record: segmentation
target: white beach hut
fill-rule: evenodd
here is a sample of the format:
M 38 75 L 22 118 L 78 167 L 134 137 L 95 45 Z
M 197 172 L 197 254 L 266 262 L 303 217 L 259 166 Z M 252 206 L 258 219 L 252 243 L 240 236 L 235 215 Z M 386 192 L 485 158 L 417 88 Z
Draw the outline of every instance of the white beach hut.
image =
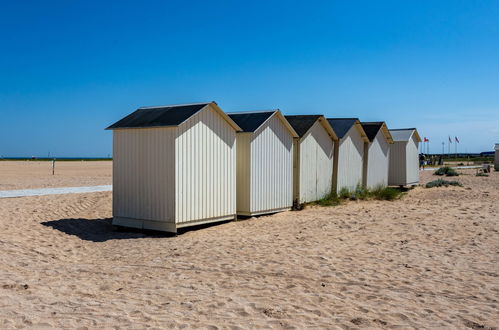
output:
M 407 128 L 405 129 L 391 129 L 389 130 L 394 142 L 390 147 L 390 156 L 389 177 L 388 184 L 395 186 L 404 186 L 417 185 L 419 182 L 419 144 L 421 140 L 416 128 Z
M 271 111 L 228 113 L 229 117 L 243 130 L 237 133 L 237 215 L 248 216 L 277 212 L 291 209 L 293 201 L 292 191 L 293 185 L 293 138 L 298 136 L 279 110 Z
M 390 157 L 389 159 L 390 149 L 390 145 L 394 142 L 385 122 L 361 122 L 363 128 L 369 140 L 364 155 L 364 184 L 367 188 L 371 189 L 379 187 L 384 187 L 388 186 L 388 180 Z
M 337 136 L 329 123 L 325 117 L 321 115 L 294 115 L 285 117 L 298 135 L 294 140 L 295 147 L 294 160 L 293 199 L 295 204 L 317 201 L 330 193 L 332 188 L 333 169 L 334 159 L 334 145 L 338 140 Z
M 499 143 L 496 143 L 494 148 L 495 150 L 495 167 L 498 168 L 499 168 Z
M 364 130 L 358 118 L 328 118 L 328 121 L 339 139 L 334 156 L 337 161 L 334 162 L 333 177 L 333 188 L 338 192 L 343 188 L 353 190 L 358 186 L 363 184 L 364 164 L 364 144 L 369 142 Z
M 236 133 L 240 128 L 214 102 L 204 103 L 141 108 L 107 128 L 113 131 L 113 225 L 176 232 L 178 228 L 212 222 L 234 219 L 236 215 Z

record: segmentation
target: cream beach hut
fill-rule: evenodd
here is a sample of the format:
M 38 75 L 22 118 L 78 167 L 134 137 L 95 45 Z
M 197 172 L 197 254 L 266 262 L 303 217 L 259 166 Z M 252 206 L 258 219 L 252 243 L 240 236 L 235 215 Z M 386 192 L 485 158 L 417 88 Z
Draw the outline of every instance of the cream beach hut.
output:
M 330 193 L 332 188 L 333 169 L 334 159 L 334 145 L 338 140 L 337 136 L 326 118 L 322 115 L 294 115 L 285 117 L 299 136 L 295 138 L 294 159 L 293 200 L 296 205 L 308 202 L 316 201 L 324 197 Z
M 406 128 L 404 129 L 391 129 L 389 130 L 394 142 L 390 147 L 389 185 L 398 186 L 406 186 L 417 185 L 419 182 L 419 144 L 421 140 L 416 128 Z
M 495 150 L 495 167 L 496 169 L 499 168 L 499 143 L 496 143 L 494 148 Z
M 250 112 L 228 113 L 229 117 L 243 130 L 237 133 L 237 215 L 250 216 L 277 212 L 291 209 L 293 201 L 292 189 L 293 185 L 293 138 L 298 136 L 279 110 Z
M 388 180 L 390 157 L 389 159 L 390 149 L 390 145 L 394 142 L 385 122 L 361 122 L 363 128 L 369 140 L 369 144 L 366 144 L 367 148 L 364 152 L 364 185 L 369 189 L 388 186 Z
M 354 190 L 358 186 L 363 185 L 364 164 L 363 166 L 364 152 L 364 144 L 369 142 L 364 130 L 358 118 L 328 118 L 328 121 L 331 125 L 339 140 L 335 150 L 334 158 L 338 160 L 334 162 L 333 177 L 333 188 L 338 192 L 343 188 Z
M 236 132 L 241 128 L 222 111 L 215 102 L 140 108 L 106 129 L 113 130 L 113 224 L 120 226 L 175 232 L 180 228 L 200 224 L 234 219 L 236 215 Z

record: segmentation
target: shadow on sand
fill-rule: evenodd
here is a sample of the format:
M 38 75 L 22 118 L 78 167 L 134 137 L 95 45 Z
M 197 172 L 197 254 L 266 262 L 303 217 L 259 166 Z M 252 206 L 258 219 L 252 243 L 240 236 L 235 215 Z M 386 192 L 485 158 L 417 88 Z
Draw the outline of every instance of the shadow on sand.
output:
M 150 230 L 112 226 L 112 218 L 93 219 L 71 218 L 43 222 L 40 224 L 58 230 L 66 234 L 76 236 L 83 240 L 95 242 L 104 242 L 110 240 L 126 239 L 149 238 L 162 238 L 175 237 L 177 234 Z M 224 221 L 215 223 L 199 225 L 190 227 L 182 228 L 178 230 L 178 234 L 182 234 L 188 232 L 200 230 L 211 227 L 216 226 L 230 221 Z
M 175 235 L 173 234 L 129 228 L 118 227 L 112 226 L 112 218 L 96 219 L 88 219 L 75 218 L 71 219 L 64 219 L 49 221 L 41 223 L 43 225 L 60 231 L 69 235 L 74 235 L 83 240 L 98 242 L 104 242 L 109 240 L 124 239 L 129 239 L 163 237 L 171 237 Z

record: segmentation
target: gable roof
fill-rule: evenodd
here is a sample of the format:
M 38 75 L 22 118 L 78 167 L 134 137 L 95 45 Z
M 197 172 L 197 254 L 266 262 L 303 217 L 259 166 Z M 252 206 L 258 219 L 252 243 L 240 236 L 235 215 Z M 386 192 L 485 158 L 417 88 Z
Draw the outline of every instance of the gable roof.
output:
M 267 120 L 275 113 L 275 109 L 271 111 L 256 111 L 240 112 L 226 113 L 230 118 L 240 126 L 243 132 L 254 132 Z
M 297 133 L 300 138 L 304 136 L 311 128 L 315 123 L 316 121 L 320 120 L 323 126 L 331 137 L 335 140 L 339 139 L 338 138 L 335 132 L 329 123 L 323 115 L 289 115 L 285 117 L 286 119 L 294 129 Z
M 227 113 L 228 116 L 241 128 L 243 132 L 255 132 L 266 122 L 274 115 L 278 117 L 288 129 L 293 137 L 298 137 L 297 133 L 278 109 L 274 110 L 262 111 L 257 111 L 237 112 Z
M 207 106 L 210 105 L 237 131 L 241 130 L 218 106 L 215 102 L 208 102 L 206 103 L 197 103 L 189 104 L 171 105 L 148 107 L 142 107 L 108 127 L 105 129 L 118 129 L 141 128 L 168 127 L 173 127 L 178 126 L 200 111 Z
M 372 142 L 375 138 L 379 131 L 381 130 L 384 136 L 388 143 L 393 143 L 393 139 L 385 123 L 386 122 L 361 122 L 361 124 L 370 142 Z
M 414 133 L 418 142 L 421 142 L 421 139 L 416 129 L 417 128 L 404 128 L 402 129 L 391 129 L 389 130 L 393 138 L 393 142 L 409 141 L 413 135 Z
M 365 142 L 369 142 L 365 132 L 358 118 L 326 118 L 334 130 L 339 139 L 343 138 L 351 128 L 352 126 L 356 126 L 357 129 Z

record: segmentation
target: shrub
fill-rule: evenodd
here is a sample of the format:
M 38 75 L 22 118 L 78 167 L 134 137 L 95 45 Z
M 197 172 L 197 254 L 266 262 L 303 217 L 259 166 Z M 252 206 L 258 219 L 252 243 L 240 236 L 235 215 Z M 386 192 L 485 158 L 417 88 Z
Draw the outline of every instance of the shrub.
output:
M 499 171 L 499 166 L 495 165 L 497 166 L 494 166 L 495 171 Z
M 485 173 L 481 172 L 480 172 L 475 175 L 477 176 L 484 177 L 488 177 L 489 175 Z
M 439 187 L 446 186 L 444 187 L 453 186 L 457 186 L 462 187 L 462 185 L 460 182 L 456 181 L 449 181 L 441 179 L 439 179 L 427 183 L 425 186 L 427 188 Z
M 459 174 L 453 168 L 446 166 L 445 167 L 441 167 L 433 173 L 435 174 L 433 175 L 444 176 L 442 175 L 449 176 L 458 176 Z
M 364 200 L 368 198 L 370 194 L 368 190 L 360 184 L 359 183 L 356 187 L 355 191 L 353 193 L 350 197 L 350 199 L 354 200 L 361 199 L 359 200 Z

